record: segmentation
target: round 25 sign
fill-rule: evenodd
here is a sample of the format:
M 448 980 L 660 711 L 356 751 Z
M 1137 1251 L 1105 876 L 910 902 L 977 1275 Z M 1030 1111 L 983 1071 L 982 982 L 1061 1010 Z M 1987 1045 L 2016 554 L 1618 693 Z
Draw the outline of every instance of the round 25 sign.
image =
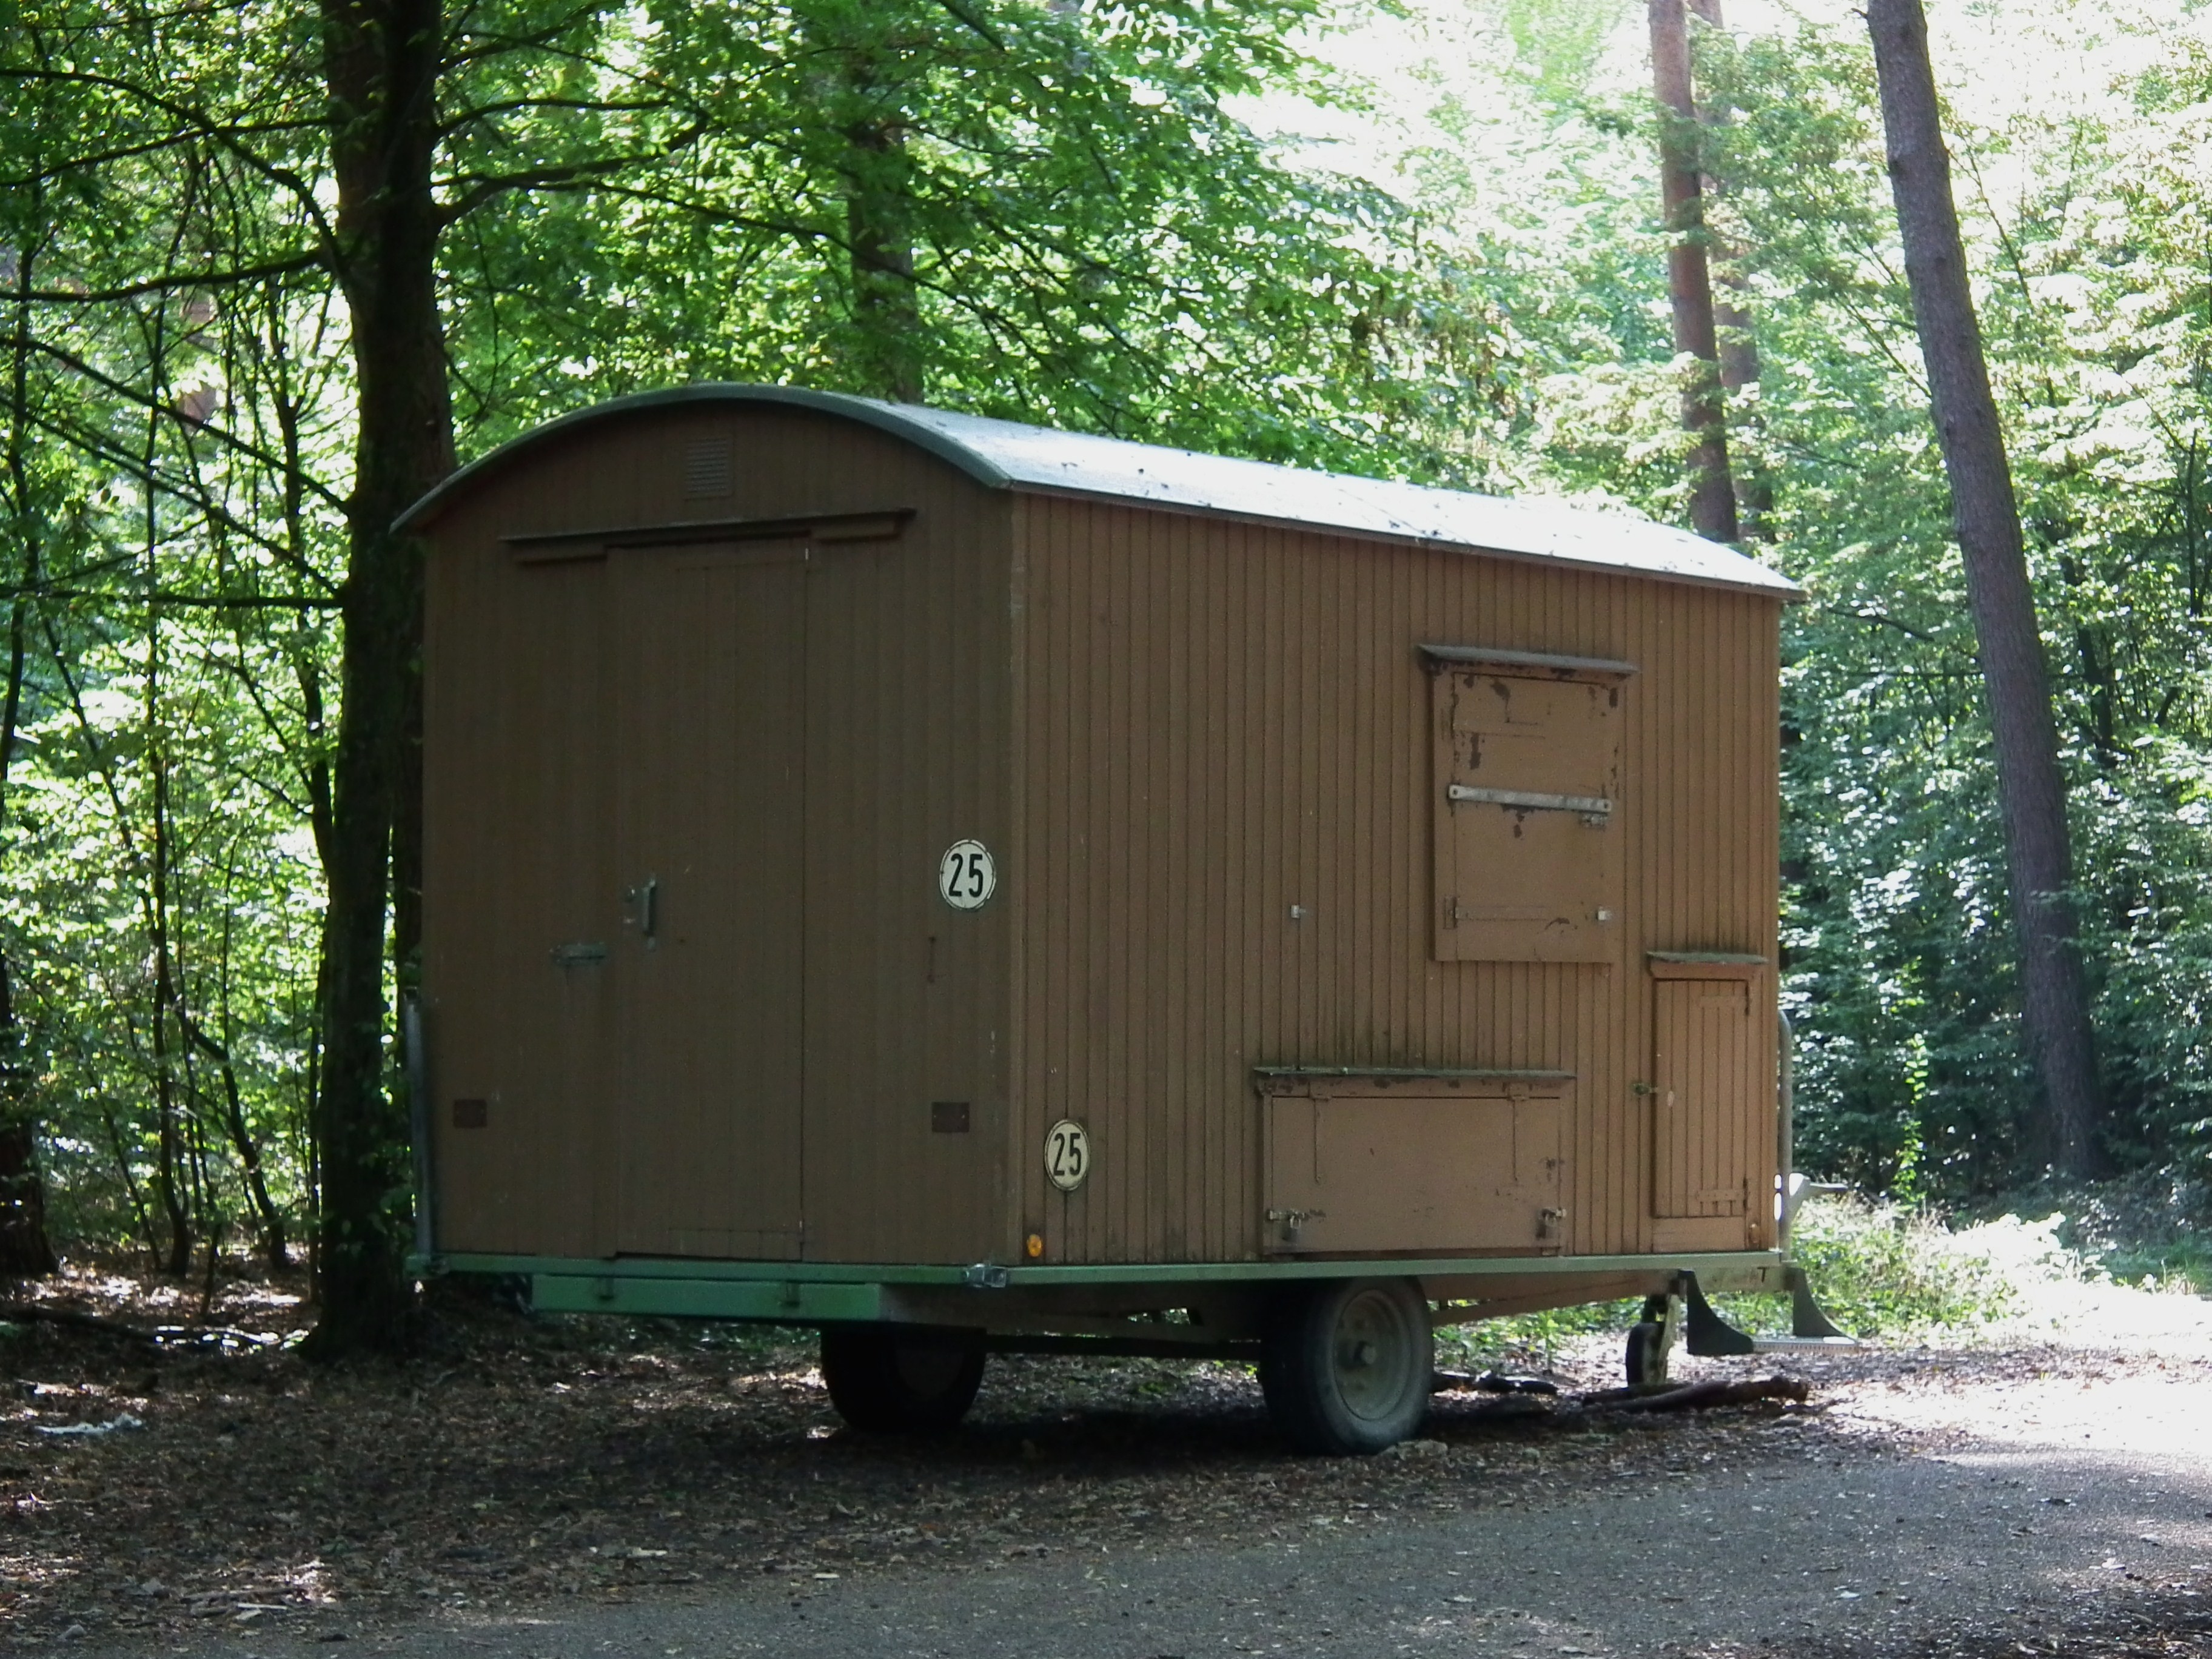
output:
M 948 848 L 940 860 L 939 879 L 940 896 L 951 908 L 975 910 L 985 903 L 995 890 L 995 867 L 990 853 L 978 840 L 963 839 Z
M 1083 1184 L 1090 1168 L 1091 1160 L 1085 1127 L 1073 1120 L 1062 1120 L 1055 1123 L 1048 1133 L 1045 1144 L 1045 1170 L 1053 1186 L 1064 1192 L 1073 1192 Z

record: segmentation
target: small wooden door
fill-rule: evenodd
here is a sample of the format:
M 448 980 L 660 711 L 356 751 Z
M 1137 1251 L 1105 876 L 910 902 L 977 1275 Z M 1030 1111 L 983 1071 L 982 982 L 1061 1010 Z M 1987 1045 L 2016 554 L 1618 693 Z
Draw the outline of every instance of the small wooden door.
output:
M 617 1124 L 620 1165 L 617 1248 L 623 1252 L 792 1260 L 800 1250 L 805 569 L 803 544 L 617 550 L 614 555 L 616 864 L 624 897 Z
M 1768 1060 L 1766 1046 L 1757 1041 L 1753 965 L 1723 963 L 1691 964 L 1697 976 L 1674 976 L 1654 963 L 1655 1118 L 1654 1215 L 1664 1218 L 1750 1218 L 1755 1176 L 1765 1166 L 1759 1121 L 1766 1096 L 1760 1068 Z M 1712 1230 L 1734 1235 L 1740 1228 Z

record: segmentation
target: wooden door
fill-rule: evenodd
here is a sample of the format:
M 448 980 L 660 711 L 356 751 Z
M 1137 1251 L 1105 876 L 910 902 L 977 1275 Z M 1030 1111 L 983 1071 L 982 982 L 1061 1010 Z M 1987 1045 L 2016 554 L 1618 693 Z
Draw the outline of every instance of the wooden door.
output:
M 1753 981 L 1748 974 L 1721 977 L 1655 978 L 1655 1151 L 1653 1212 L 1661 1218 L 1748 1218 L 1759 1146 L 1755 1120 L 1764 1093 L 1759 1071 L 1765 1050 L 1754 1039 Z M 1733 1248 L 1741 1248 L 1741 1224 L 1711 1230 L 1730 1235 Z
M 424 1013 L 431 1059 L 440 1244 L 451 1250 L 599 1256 L 613 1249 L 615 1218 L 605 1106 L 613 1055 L 615 883 L 611 859 L 605 659 L 608 593 L 605 560 L 582 559 L 524 566 L 498 557 L 433 560 L 434 631 L 427 659 L 425 985 L 434 995 Z
M 1004 1251 L 1006 1119 L 994 1076 L 1002 1036 L 992 1016 L 991 965 L 1008 911 L 1004 890 L 979 908 L 955 908 L 939 895 L 939 860 L 955 840 L 979 838 L 1003 860 L 1008 848 L 985 810 L 992 771 L 977 635 L 962 634 L 1002 598 L 975 575 L 889 543 L 819 548 L 807 572 L 805 1147 L 806 1253 L 809 1261 L 970 1262 Z
M 805 589 L 802 544 L 618 550 L 615 552 L 617 865 L 624 899 L 617 1128 L 620 1158 L 618 1248 L 624 1252 L 791 1260 L 800 1253 L 801 1188 Z

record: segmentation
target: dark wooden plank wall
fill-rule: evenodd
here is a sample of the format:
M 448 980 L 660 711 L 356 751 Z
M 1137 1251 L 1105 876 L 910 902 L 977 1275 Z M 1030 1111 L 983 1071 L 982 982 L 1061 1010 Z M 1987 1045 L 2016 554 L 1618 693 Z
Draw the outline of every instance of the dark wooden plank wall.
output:
M 617 1013 L 605 964 L 555 968 L 550 953 L 560 944 L 614 941 L 611 799 L 601 787 L 607 763 L 611 680 L 600 637 L 611 597 L 605 562 L 569 563 L 523 573 L 483 544 L 496 515 L 471 509 L 452 528 L 469 546 L 432 559 L 428 574 L 424 1009 L 438 1175 L 440 1243 L 453 1249 L 599 1255 L 612 1249 L 616 1216 L 611 1062 Z M 483 1127 L 454 1127 L 456 1099 L 485 1101 Z
M 1650 949 L 1775 952 L 1775 601 L 1759 596 L 1105 505 L 988 493 L 898 441 L 836 419 L 785 410 L 674 410 L 609 422 L 526 459 L 448 511 L 432 563 L 429 1009 L 447 1247 L 586 1255 L 613 1247 L 612 973 L 550 969 L 545 953 L 561 939 L 619 938 L 619 883 L 594 785 L 607 771 L 605 579 L 592 567 L 519 571 L 501 533 L 708 516 L 916 507 L 899 542 L 817 547 L 810 557 L 807 671 L 806 1255 L 822 1260 L 1010 1259 L 1034 1228 L 1054 1261 L 1249 1259 L 1261 1244 L 1260 1120 L 1249 1067 L 1279 1063 L 1550 1067 L 1574 1072 L 1568 1249 L 1606 1253 L 1652 1245 L 1651 1053 Z M 1621 814 L 1629 872 L 1620 956 L 1609 964 L 1440 963 L 1432 959 L 1431 688 L 1414 647 L 1430 641 L 1627 659 Z M 971 834 L 1000 853 L 1000 896 L 981 913 L 951 913 L 933 895 L 937 855 Z M 1064 1199 L 1042 1179 L 1043 1132 L 1061 1115 L 1089 1122 L 1098 1162 L 1091 1182 Z M 682 477 L 691 437 L 719 432 L 734 446 L 731 495 L 687 501 Z M 484 1131 L 450 1127 L 453 1097 L 497 1097 Z M 969 1103 L 967 1136 L 930 1133 L 933 1100 Z M 1755 1029 L 1773 1029 L 1771 973 L 1753 982 Z M 1762 1081 L 1753 1137 L 1772 1121 L 1771 1082 Z M 660 1150 L 674 1172 L 698 1161 L 682 1144 Z M 1771 1145 L 1745 1153 L 1771 1179 Z
M 1288 1064 L 1558 1068 L 1576 1073 L 1568 1249 L 1579 1254 L 1637 1250 L 1652 1243 L 1651 1182 L 1650 1022 L 1645 950 L 1776 950 L 1776 601 L 1726 591 L 1031 495 L 1016 516 L 1017 860 L 1024 902 L 1012 971 L 1021 1221 L 1045 1236 L 1048 1261 L 1250 1259 L 1261 1244 L 1260 1120 L 1249 1068 Z M 1620 953 L 1610 964 L 1443 963 L 1431 959 L 1431 690 L 1416 647 L 1424 641 L 1499 647 L 1627 659 L 1620 832 L 1630 838 Z M 1085 1120 L 1095 1139 L 1093 1177 L 1072 1196 L 1046 1185 L 1039 1151 L 1047 1126 L 1063 1115 Z M 1754 986 L 1758 1030 L 1773 1030 L 1771 974 Z M 1761 1071 L 1759 1124 L 1772 1122 L 1772 1083 Z M 1771 1180 L 1771 1146 L 1745 1153 Z M 1756 1216 L 1736 1242 L 1764 1242 Z
M 617 1248 L 615 1171 L 632 1194 L 696 1189 L 730 1154 L 681 1134 L 649 1146 L 625 1142 L 617 1017 L 638 976 L 617 948 L 602 967 L 556 970 L 549 952 L 562 939 L 624 942 L 623 872 L 614 868 L 611 791 L 626 760 L 611 750 L 613 594 L 605 562 L 519 565 L 503 534 L 905 507 L 915 515 L 896 541 L 816 542 L 807 550 L 804 866 L 769 876 L 805 893 L 804 1252 L 810 1259 L 969 1261 L 1007 1249 L 1006 902 L 955 914 L 935 896 L 939 854 L 964 836 L 1007 846 L 1008 502 L 908 445 L 850 422 L 799 411 L 693 407 L 641 411 L 554 441 L 465 495 L 431 527 L 425 986 L 446 1249 L 592 1255 Z M 687 496 L 697 439 L 727 440 L 733 465 L 726 494 Z M 682 746 L 701 734 L 676 726 L 641 775 L 684 769 Z M 483 1130 L 451 1127 L 453 1097 L 494 1099 Z M 933 1101 L 968 1103 L 968 1133 L 933 1133 Z M 732 1236 L 759 1226 L 737 1210 L 732 1182 Z

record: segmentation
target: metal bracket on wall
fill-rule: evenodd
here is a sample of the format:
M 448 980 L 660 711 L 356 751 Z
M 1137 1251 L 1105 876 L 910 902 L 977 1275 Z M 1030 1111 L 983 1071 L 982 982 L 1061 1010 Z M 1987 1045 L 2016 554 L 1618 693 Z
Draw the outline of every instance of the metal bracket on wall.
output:
M 1005 1289 L 1010 1283 L 1010 1271 L 1006 1266 L 982 1261 L 969 1267 L 962 1273 L 962 1283 L 969 1289 Z
M 1581 814 L 1588 822 L 1601 824 L 1608 821 L 1613 805 L 1608 798 L 1505 789 L 1454 783 L 1447 786 L 1447 800 L 1453 804 L 1488 804 L 1518 811 L 1552 811 Z

